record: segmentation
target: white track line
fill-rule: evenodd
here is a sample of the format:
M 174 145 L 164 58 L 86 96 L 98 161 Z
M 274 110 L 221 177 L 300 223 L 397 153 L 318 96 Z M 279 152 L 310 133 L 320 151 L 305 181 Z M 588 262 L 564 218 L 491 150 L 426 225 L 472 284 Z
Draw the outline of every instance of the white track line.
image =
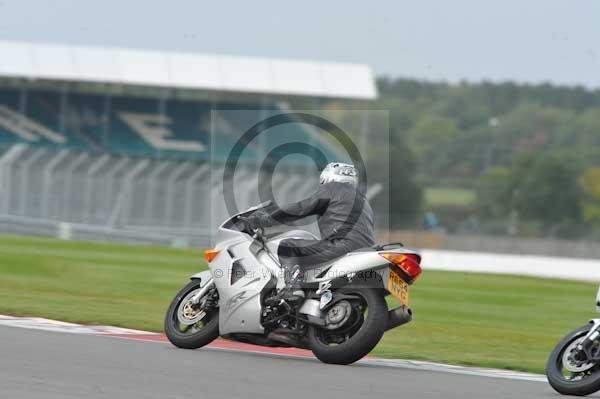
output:
M 151 335 L 156 333 L 110 326 L 106 326 L 84 325 L 35 317 L 20 317 L 0 315 L 0 325 L 48 331 L 95 335 L 129 334 L 134 335 L 147 334 Z
M 368 358 L 357 362 L 365 366 L 390 367 L 404 369 L 430 371 L 473 376 L 537 382 L 547 382 L 545 375 L 498 369 L 470 367 L 422 361 L 396 359 Z M 84 325 L 34 317 L 20 317 L 0 315 L 0 326 L 6 326 L 48 331 L 89 335 L 136 335 L 157 335 L 156 333 L 110 326 L 102 326 Z M 210 348 L 213 349 L 231 351 L 236 350 L 225 348 Z M 271 354 L 258 351 L 245 351 L 247 352 L 263 354 Z M 276 355 L 287 357 L 300 357 L 272 353 Z M 144 341 L 143 337 L 138 339 Z
M 539 382 L 548 382 L 545 375 L 499 369 L 462 366 L 423 361 L 394 359 L 370 358 L 359 361 L 361 363 L 371 365 L 416 370 L 422 370 L 474 376 L 526 381 Z

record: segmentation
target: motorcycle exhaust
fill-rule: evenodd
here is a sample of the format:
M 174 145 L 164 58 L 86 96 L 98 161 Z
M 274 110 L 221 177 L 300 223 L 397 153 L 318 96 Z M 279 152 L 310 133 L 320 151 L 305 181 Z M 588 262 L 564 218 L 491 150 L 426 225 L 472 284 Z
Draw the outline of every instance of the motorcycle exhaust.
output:
M 393 309 L 388 312 L 388 321 L 386 331 L 407 323 L 412 320 L 412 310 L 408 307 L 404 306 L 400 306 L 400 307 Z

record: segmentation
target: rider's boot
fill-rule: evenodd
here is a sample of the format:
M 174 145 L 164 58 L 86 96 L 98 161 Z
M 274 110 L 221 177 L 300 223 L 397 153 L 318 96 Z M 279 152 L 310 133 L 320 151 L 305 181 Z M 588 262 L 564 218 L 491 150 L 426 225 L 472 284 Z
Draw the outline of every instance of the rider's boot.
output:
M 298 265 L 283 265 L 285 286 L 277 293 L 277 297 L 287 302 L 292 305 L 298 305 L 305 298 L 305 294 L 301 287 L 301 283 L 303 278 L 303 273 Z

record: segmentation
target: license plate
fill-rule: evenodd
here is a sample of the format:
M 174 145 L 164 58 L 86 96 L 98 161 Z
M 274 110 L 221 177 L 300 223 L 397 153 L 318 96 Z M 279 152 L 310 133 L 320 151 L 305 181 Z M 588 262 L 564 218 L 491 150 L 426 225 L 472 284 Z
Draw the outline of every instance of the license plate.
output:
M 400 300 L 401 304 L 408 307 L 409 299 L 409 286 L 390 266 L 389 271 L 389 276 L 387 284 L 387 288 L 390 293 L 395 297 Z

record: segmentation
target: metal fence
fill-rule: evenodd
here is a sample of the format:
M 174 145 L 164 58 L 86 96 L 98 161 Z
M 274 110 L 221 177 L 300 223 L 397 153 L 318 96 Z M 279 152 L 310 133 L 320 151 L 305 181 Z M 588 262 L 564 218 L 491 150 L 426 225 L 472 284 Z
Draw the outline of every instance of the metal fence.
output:
M 214 228 L 230 215 L 223 202 L 222 181 L 223 170 L 215 163 L 199 161 L 178 161 L 114 155 L 16 144 L 0 150 L 0 231 L 5 233 L 59 237 L 65 239 L 138 243 L 180 247 L 209 245 Z M 528 238 L 451 235 L 443 233 L 411 231 L 387 232 L 384 228 L 380 235 L 381 240 L 402 241 L 411 246 L 477 252 L 528 254 L 586 258 L 600 258 L 600 247 L 594 242 Z M 279 171 L 273 176 L 272 185 L 278 203 L 292 202 L 314 190 L 314 181 L 300 171 Z M 255 167 L 246 164 L 235 174 L 236 200 L 241 210 L 260 202 L 256 192 Z M 369 187 L 368 195 L 376 195 L 378 185 Z
M 6 149 L 0 156 L 0 203 L 1 229 L 6 232 L 48 235 L 56 235 L 61 226 L 70 226 L 72 238 L 107 240 L 111 234 L 116 240 L 135 241 L 135 235 L 142 242 L 160 242 L 172 245 L 208 245 L 213 226 L 229 216 L 223 204 L 221 179 L 223 171 L 208 162 L 163 160 L 53 149 L 16 144 Z M 301 173 L 281 172 L 273 176 L 273 186 L 279 189 L 277 194 L 282 201 L 291 201 L 291 192 L 297 200 L 298 195 L 308 194 L 312 185 Z M 256 184 L 247 178 L 256 171 L 249 165 L 235 173 L 235 184 L 241 194 L 236 198 L 241 209 L 257 203 Z

